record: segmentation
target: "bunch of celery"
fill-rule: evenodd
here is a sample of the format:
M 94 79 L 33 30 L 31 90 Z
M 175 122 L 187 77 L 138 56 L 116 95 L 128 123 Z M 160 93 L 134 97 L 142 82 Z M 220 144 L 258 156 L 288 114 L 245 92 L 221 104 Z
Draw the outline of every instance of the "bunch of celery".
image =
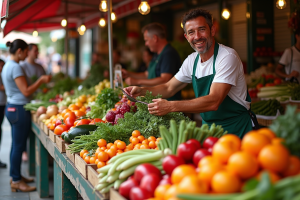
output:
M 257 97 L 260 98 L 265 98 L 272 99 L 274 98 L 278 100 L 279 101 L 283 101 L 288 100 L 291 96 L 291 90 L 289 86 L 287 85 L 280 85 L 276 86 L 264 87 L 260 88 L 260 92 L 258 92 Z

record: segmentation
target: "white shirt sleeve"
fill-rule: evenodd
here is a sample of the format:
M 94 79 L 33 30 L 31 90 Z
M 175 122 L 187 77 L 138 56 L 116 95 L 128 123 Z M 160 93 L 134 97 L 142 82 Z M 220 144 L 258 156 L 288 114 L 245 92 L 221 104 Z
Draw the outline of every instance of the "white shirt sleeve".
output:
M 287 49 L 285 49 L 285 50 L 279 61 L 279 64 L 281 64 L 285 66 L 289 65 L 291 60 L 291 49 L 289 48 Z
M 194 62 L 197 55 L 197 53 L 192 53 L 194 54 L 189 55 L 184 61 L 181 67 L 175 76 L 176 79 L 181 82 L 188 83 L 192 83 L 192 77 Z
M 214 78 L 213 82 L 220 83 L 226 83 L 235 86 L 237 85 L 238 78 L 240 67 L 242 64 L 240 60 L 237 56 L 233 54 L 228 54 L 230 55 L 226 55 L 220 62 L 216 63 L 216 74 Z

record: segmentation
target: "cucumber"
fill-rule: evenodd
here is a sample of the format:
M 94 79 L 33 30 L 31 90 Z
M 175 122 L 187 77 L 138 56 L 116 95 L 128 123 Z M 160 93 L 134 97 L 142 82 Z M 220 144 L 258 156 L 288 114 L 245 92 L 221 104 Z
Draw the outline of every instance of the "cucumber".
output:
M 90 134 L 90 131 L 94 131 L 98 128 L 97 127 L 96 125 L 80 125 L 78 126 L 77 126 L 73 128 L 68 132 L 68 138 L 69 140 L 73 140 L 76 136 L 86 135 Z M 65 139 L 66 137 L 67 135 L 65 135 Z

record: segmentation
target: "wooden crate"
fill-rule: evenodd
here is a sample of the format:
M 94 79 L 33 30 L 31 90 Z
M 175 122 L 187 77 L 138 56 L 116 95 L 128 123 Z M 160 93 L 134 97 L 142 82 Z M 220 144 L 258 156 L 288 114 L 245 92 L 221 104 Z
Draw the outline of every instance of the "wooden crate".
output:
M 91 165 L 93 166 L 89 166 L 87 167 L 88 171 L 88 179 L 89 181 L 92 185 L 94 188 L 97 184 L 98 185 L 99 180 L 98 176 L 97 167 L 96 165 Z
M 44 128 L 44 123 L 41 121 L 39 121 L 39 126 L 42 131 Z
M 258 123 L 263 126 L 270 126 L 272 124 L 273 120 L 271 120 L 261 119 L 257 118 Z
M 65 143 L 65 142 L 60 136 L 56 136 L 56 143 L 59 150 L 61 154 L 62 153 L 66 152 Z
M 81 158 L 79 154 L 76 154 L 75 157 L 75 166 L 80 172 L 83 176 L 83 177 L 87 179 L 88 177 L 88 169 L 87 171 L 88 166 L 94 166 L 92 165 L 96 166 L 96 164 L 88 164 Z
M 286 105 L 296 106 L 298 108 L 296 109 L 300 109 L 300 102 L 290 102 Z
M 44 124 L 43 127 L 44 133 L 47 135 L 49 135 L 49 130 L 46 124 Z
M 126 198 L 125 198 L 118 193 L 115 189 L 111 188 L 110 191 L 110 199 L 113 200 L 126 200 Z
M 75 163 L 75 154 L 73 154 L 69 151 L 71 150 L 67 150 L 69 145 L 70 144 L 66 144 L 65 142 L 65 148 L 67 157 L 70 159 L 72 163 Z
M 49 130 L 49 137 L 52 142 L 56 143 L 56 136 L 53 131 Z

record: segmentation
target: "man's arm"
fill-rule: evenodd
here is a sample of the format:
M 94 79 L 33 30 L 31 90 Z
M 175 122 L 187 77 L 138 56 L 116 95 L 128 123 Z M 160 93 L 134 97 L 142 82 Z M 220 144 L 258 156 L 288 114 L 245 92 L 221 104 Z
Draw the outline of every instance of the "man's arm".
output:
M 161 116 L 165 115 L 170 112 L 176 112 L 197 113 L 201 113 L 209 111 L 216 111 L 227 95 L 230 90 L 232 86 L 232 85 L 224 83 L 212 83 L 209 95 L 197 98 L 192 100 L 176 101 L 167 101 L 163 99 L 157 99 L 152 101 L 155 102 L 148 105 L 148 109 L 150 113 L 156 115 Z
M 154 86 L 162 84 L 168 82 L 171 78 L 172 80 L 173 75 L 169 73 L 162 73 L 160 77 L 155 78 L 151 79 L 135 79 L 130 77 L 125 80 L 125 82 L 129 85 L 137 85 L 150 86 Z
M 282 78 L 286 78 L 297 77 L 299 74 L 299 72 L 293 70 L 291 73 L 292 74 L 286 74 L 284 71 L 284 65 L 280 64 L 279 63 L 276 69 L 275 73 Z

